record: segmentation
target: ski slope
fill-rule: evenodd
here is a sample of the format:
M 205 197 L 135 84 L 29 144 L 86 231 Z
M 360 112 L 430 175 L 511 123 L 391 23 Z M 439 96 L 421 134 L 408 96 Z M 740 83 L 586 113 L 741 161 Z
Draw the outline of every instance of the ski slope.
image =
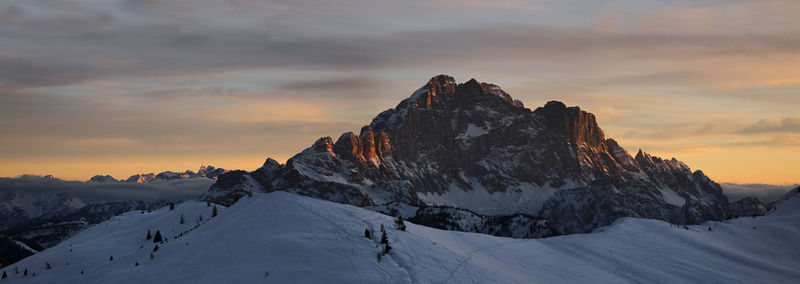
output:
M 229 208 L 218 207 L 219 215 L 211 219 L 212 208 L 201 202 L 188 202 L 177 205 L 174 211 L 164 208 L 150 213 L 130 212 L 94 226 L 60 244 L 5 268 L 10 277 L 0 283 L 552 283 L 694 282 L 715 283 L 796 283 L 800 277 L 800 202 L 797 197 L 786 201 L 769 216 L 708 223 L 683 229 L 655 220 L 626 218 L 595 233 L 538 239 L 512 239 L 479 234 L 439 230 L 407 223 L 406 232 L 394 230 L 392 217 L 363 209 L 281 192 L 246 197 Z M 381 223 L 386 227 L 392 251 L 377 262 L 379 236 L 371 240 L 364 237 L 364 228 L 373 228 L 377 236 Z M 158 229 L 168 240 L 149 258 L 155 244 L 144 239 L 148 229 L 154 233 Z M 186 224 L 179 224 L 180 214 L 186 219 Z M 22 271 L 27 268 L 31 274 L 23 276 Z M 12 273 L 15 266 L 19 268 L 20 274 Z M 47 270 L 45 261 L 53 267 Z

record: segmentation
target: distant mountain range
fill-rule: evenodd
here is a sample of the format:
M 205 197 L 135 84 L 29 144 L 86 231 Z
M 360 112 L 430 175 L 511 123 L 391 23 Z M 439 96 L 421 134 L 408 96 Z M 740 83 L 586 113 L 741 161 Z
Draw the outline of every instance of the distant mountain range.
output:
M 25 256 L 32 254 L 30 249 L 14 249 L 13 243 L 24 243 L 35 250 L 41 250 L 55 245 L 91 224 L 95 224 L 122 213 L 134 210 L 153 210 L 164 206 L 169 203 L 177 203 L 199 198 L 214 182 L 217 176 L 226 172 L 227 170 L 204 165 L 197 173 L 188 170 L 182 173 L 166 171 L 158 174 L 135 175 L 125 181 L 119 181 L 109 176 L 95 176 L 87 182 L 65 181 L 49 176 L 24 176 L 16 178 L 0 178 L 0 236 L 6 239 L 3 243 L 12 245 L 8 255 Z M 15 257 L 6 261 L 20 259 Z
M 234 171 L 221 175 L 203 198 L 228 205 L 253 192 L 285 191 L 337 202 L 386 210 L 399 206 L 412 208 L 407 216 L 423 224 L 442 228 L 482 232 L 502 231 L 499 235 L 520 235 L 507 230 L 489 230 L 486 226 L 534 228 L 522 237 L 539 237 L 557 234 L 589 232 L 623 217 L 641 217 L 668 221 L 680 224 L 696 224 L 709 220 L 722 220 L 750 212 L 762 212 L 764 207 L 755 199 L 731 206 L 720 186 L 704 174 L 675 159 L 662 159 L 640 150 L 633 157 L 614 140 L 605 137 L 593 114 L 554 100 L 532 111 L 496 85 L 472 80 L 459 84 L 450 76 L 439 74 L 393 108 L 382 112 L 358 133 L 348 132 L 335 139 L 324 137 L 283 164 L 269 158 L 261 168 L 251 172 Z
M 219 176 L 227 172 L 227 170 L 209 165 L 207 166 L 201 166 L 197 172 L 189 170 L 182 172 L 177 172 L 167 171 L 156 174 L 152 173 L 133 175 L 124 180 L 119 180 L 109 175 L 95 175 L 86 182 L 95 183 L 108 183 L 119 182 L 142 183 L 147 183 L 180 179 L 195 178 L 201 177 L 215 179 Z

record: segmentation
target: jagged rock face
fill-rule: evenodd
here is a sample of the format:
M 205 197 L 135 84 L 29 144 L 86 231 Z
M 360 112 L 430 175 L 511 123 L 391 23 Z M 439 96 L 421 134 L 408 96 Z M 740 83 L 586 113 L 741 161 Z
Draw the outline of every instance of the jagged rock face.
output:
M 711 219 L 720 220 L 729 217 L 728 203 L 719 186 L 699 171 L 693 172 L 684 164 L 676 160 L 663 160 L 640 151 L 634 159 L 612 139 L 606 139 L 593 114 L 553 101 L 532 112 L 497 86 L 472 80 L 458 85 L 452 77 L 441 75 L 435 77 L 394 108 L 381 113 L 357 135 L 349 131 L 335 140 L 329 137 L 321 138 L 310 147 L 288 160 L 285 166 L 269 159 L 263 167 L 251 173 L 232 173 L 222 176 L 205 197 L 211 200 L 229 202 L 242 194 L 240 185 L 254 181 L 260 185 L 246 187 L 258 191 L 282 190 L 359 206 L 399 202 L 415 205 L 449 206 L 468 209 L 478 214 L 490 216 L 507 216 L 525 214 L 547 218 L 563 233 L 590 231 L 624 216 L 643 217 L 674 221 L 697 222 Z

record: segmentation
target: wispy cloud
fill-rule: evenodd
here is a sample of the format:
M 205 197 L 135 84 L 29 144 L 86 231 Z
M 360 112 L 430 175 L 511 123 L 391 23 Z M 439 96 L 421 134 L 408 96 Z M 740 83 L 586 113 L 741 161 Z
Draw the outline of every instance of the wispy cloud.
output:
M 448 73 L 462 81 L 473 77 L 498 84 L 531 107 L 555 98 L 597 113 L 603 128 L 627 146 L 673 150 L 676 155 L 710 149 L 751 149 L 766 144 L 789 149 L 797 144 L 795 124 L 800 87 L 800 21 L 800 4 L 792 1 L 640 1 L 621 4 L 614 1 L 448 1 L 295 0 L 263 1 L 237 0 L 115 0 L 102 2 L 14 0 L 0 3 L 0 131 L 0 147 L 0 164 L 26 157 L 58 156 L 65 169 L 79 157 L 123 161 L 122 154 L 172 156 L 171 161 L 215 152 L 230 156 L 251 155 L 259 161 L 266 151 L 287 158 L 320 136 L 355 130 L 380 111 L 393 106 L 433 74 Z
M 761 120 L 740 130 L 740 133 L 745 134 L 772 133 L 785 133 L 800 134 L 800 116 L 796 117 L 788 117 L 777 120 Z

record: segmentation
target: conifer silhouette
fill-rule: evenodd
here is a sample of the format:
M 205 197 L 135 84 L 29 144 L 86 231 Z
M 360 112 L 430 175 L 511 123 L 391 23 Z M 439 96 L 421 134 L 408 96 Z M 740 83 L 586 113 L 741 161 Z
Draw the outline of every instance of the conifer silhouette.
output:
M 157 230 L 157 231 L 153 239 L 153 243 L 158 243 L 163 241 L 162 235 L 161 235 L 160 231 Z

